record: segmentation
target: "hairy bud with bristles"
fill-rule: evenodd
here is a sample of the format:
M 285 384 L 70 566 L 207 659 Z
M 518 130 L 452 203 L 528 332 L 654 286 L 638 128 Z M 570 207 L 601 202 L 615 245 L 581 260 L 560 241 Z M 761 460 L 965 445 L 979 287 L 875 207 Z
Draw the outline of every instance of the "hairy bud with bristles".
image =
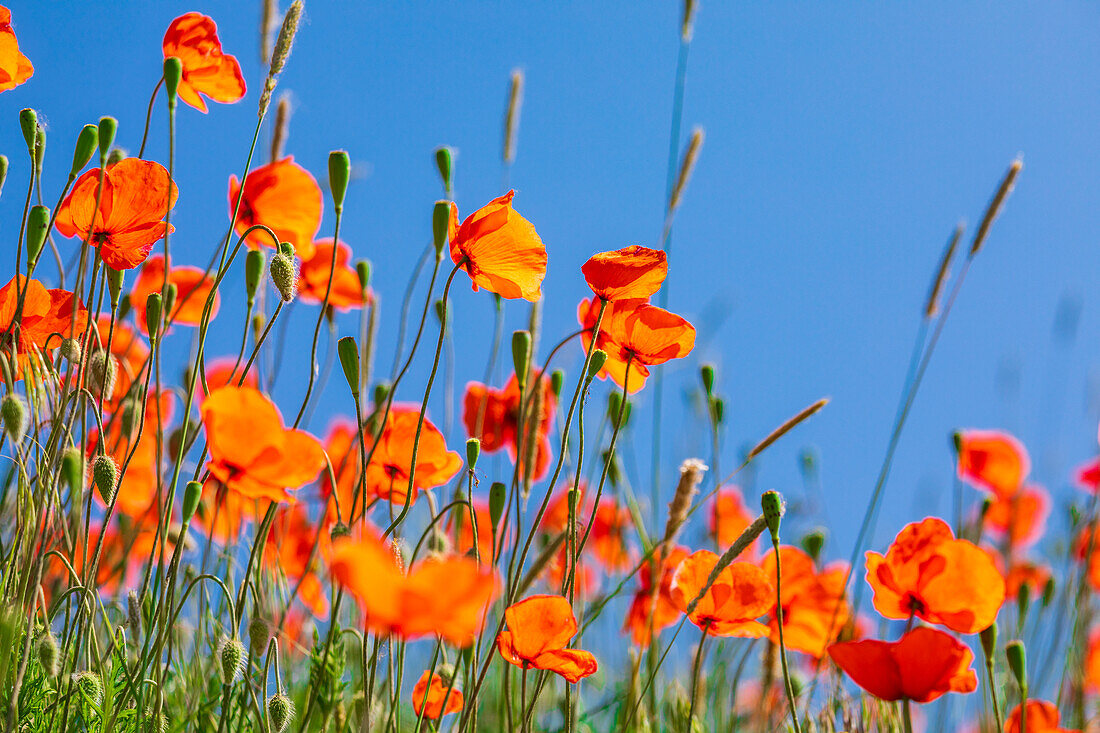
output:
M 68 485 L 74 497 L 79 497 L 83 490 L 83 479 L 85 471 L 85 461 L 84 454 L 78 447 L 72 446 L 63 452 L 61 473 L 63 481 Z
M 227 638 L 222 641 L 218 651 L 218 657 L 223 685 L 232 685 L 243 672 L 244 668 L 244 647 L 237 638 Z
M 15 444 L 21 443 L 26 432 L 27 424 L 27 406 L 20 395 L 10 393 L 5 396 L 0 404 L 0 415 L 2 419 L 4 430 Z
M 71 363 L 76 364 L 80 362 L 82 354 L 82 348 L 79 340 L 74 338 L 66 338 L 62 340 L 59 350 L 59 355 Z
M 118 369 L 116 357 L 104 351 L 97 351 L 90 357 L 87 368 L 86 385 L 94 396 L 109 396 L 113 393 Z
M 38 659 L 47 677 L 52 679 L 57 676 L 59 669 L 59 650 L 56 638 L 51 632 L 47 631 L 38 638 L 36 649 Z
M 73 679 L 76 687 L 79 692 L 97 705 L 102 701 L 103 691 L 102 681 L 98 675 L 90 671 L 83 671 L 76 674 Z
M 291 302 L 296 297 L 298 274 L 296 260 L 281 251 L 272 257 L 269 267 L 269 271 L 272 281 L 284 302 Z
M 127 593 L 127 619 L 131 634 L 135 641 L 140 641 L 142 634 L 142 611 L 140 602 L 136 591 L 132 590 Z
M 95 459 L 92 466 L 93 482 L 100 494 L 103 501 L 108 503 L 112 502 L 116 491 L 118 479 L 118 466 L 113 458 L 105 454 L 100 454 Z
M 267 700 L 266 706 L 268 719 L 270 724 L 270 728 L 273 733 L 283 733 L 287 728 L 293 715 L 293 704 L 287 696 L 281 693 L 276 693 Z
M 265 650 L 271 635 L 270 628 L 268 622 L 260 616 L 254 615 L 249 623 L 248 630 L 250 645 L 253 655 L 259 656 L 263 654 Z

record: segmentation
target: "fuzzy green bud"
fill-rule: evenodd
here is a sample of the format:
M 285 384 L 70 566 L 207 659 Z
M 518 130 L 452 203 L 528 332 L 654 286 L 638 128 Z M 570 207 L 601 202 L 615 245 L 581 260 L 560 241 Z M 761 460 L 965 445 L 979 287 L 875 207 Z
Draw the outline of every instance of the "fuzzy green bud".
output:
M 142 612 L 142 606 L 135 590 L 130 590 L 127 595 L 127 622 L 132 636 L 135 641 L 140 641 L 142 634 L 143 621 Z
M 267 621 L 260 616 L 254 615 L 250 621 L 248 631 L 252 654 L 257 657 L 263 655 L 271 635 L 270 627 Z
M 203 486 L 201 482 L 197 481 L 189 481 L 186 485 L 183 496 L 182 507 L 182 524 L 186 527 L 198 508 L 201 499 Z
M 1007 643 L 1005 648 L 1005 652 L 1009 667 L 1021 690 L 1026 691 L 1028 687 L 1027 673 L 1026 668 L 1026 656 L 1025 647 L 1022 641 L 1018 640 L 1014 640 Z
M 145 324 L 151 340 L 155 340 L 160 329 L 162 317 L 164 301 L 160 293 L 155 292 L 148 295 L 146 301 Z
M 435 161 L 445 190 L 449 192 L 453 189 L 453 149 L 447 146 L 441 146 L 435 150 Z
M 0 403 L 0 413 L 5 431 L 14 444 L 21 443 L 26 432 L 27 424 L 27 408 L 25 403 L 19 395 L 9 392 Z
M 112 502 L 116 491 L 118 479 L 118 466 L 113 458 L 105 454 L 100 454 L 93 460 L 92 471 L 93 482 L 104 502 L 108 504 Z
M 244 665 L 244 647 L 237 638 L 227 638 L 222 641 L 218 651 L 218 656 L 222 683 L 227 686 L 233 684 L 243 671 Z
M 981 631 L 979 635 L 980 643 L 985 659 L 992 659 L 995 652 L 997 641 L 998 629 L 996 621 L 989 626 Z
M 1017 592 L 1017 604 L 1018 618 L 1022 620 L 1026 618 L 1030 606 L 1031 594 L 1031 587 L 1026 583 L 1022 583 Z
M 116 310 L 120 302 L 124 278 L 124 271 L 114 269 L 109 266 L 105 266 L 105 271 L 112 309 Z
M 565 375 L 563 370 L 559 369 L 555 369 L 550 376 L 550 383 L 552 392 L 556 398 L 560 397 L 564 382 Z
M 371 273 L 371 264 L 369 260 L 359 260 L 356 264 L 356 271 L 360 286 L 361 293 L 365 300 L 369 288 Z
M 168 107 L 173 110 L 176 106 L 179 85 L 182 79 L 183 67 L 182 61 L 173 55 L 164 60 L 163 66 L 165 87 L 167 93 Z
M 115 165 L 128 157 L 128 152 L 124 149 L 116 147 L 111 149 L 111 150 L 107 157 L 106 163 L 108 167 Z
M 35 153 L 35 141 L 37 136 L 38 124 L 37 112 L 31 108 L 25 108 L 19 112 L 19 120 L 22 133 L 28 149 L 28 153 L 33 160 Z
M 708 397 L 712 396 L 715 380 L 715 367 L 711 364 L 705 364 L 701 367 L 700 372 L 702 381 L 705 392 Z
M 504 510 L 507 492 L 505 484 L 501 482 L 494 482 L 491 486 L 489 492 L 489 499 L 490 517 L 494 532 L 498 526 Z
M 48 207 L 41 205 L 35 205 L 30 210 L 27 223 L 26 238 L 28 273 L 32 272 L 46 241 L 50 218 L 50 211 Z
M 63 480 L 69 487 L 74 497 L 79 497 L 83 490 L 83 479 L 85 471 L 85 463 L 84 454 L 76 446 L 69 446 L 62 455 L 61 475 Z
M 825 530 L 822 528 L 817 528 L 804 535 L 801 539 L 800 544 L 802 548 L 816 563 L 819 559 L 826 540 Z
M 469 438 L 466 442 L 466 453 L 467 467 L 471 470 L 475 468 L 479 458 L 481 443 L 478 438 Z
M 90 671 L 83 671 L 76 674 L 74 678 L 74 682 L 77 689 L 82 695 L 93 702 L 98 706 L 102 702 L 103 690 L 102 681 L 98 675 Z
M 289 698 L 285 695 L 281 693 L 276 693 L 267 700 L 266 707 L 269 722 L 272 733 L 284 733 L 288 726 L 293 715 L 293 706 Z
M 352 394 L 357 400 L 360 393 L 359 383 L 360 379 L 360 358 L 358 346 L 354 337 L 346 336 L 339 339 L 338 344 L 338 353 L 343 372 Z
M 104 116 L 99 120 L 97 135 L 97 142 L 101 160 L 108 159 L 112 153 L 112 148 L 117 132 L 118 122 L 116 118 L 109 116 Z
M 329 153 L 328 160 L 328 172 L 330 189 L 336 211 L 342 210 L 345 199 L 351 172 L 351 165 L 349 156 L 346 151 L 338 150 Z
M 532 340 L 531 333 L 526 330 L 518 330 L 513 332 L 512 339 L 512 352 L 514 369 L 521 391 L 525 388 L 530 363 Z
M 51 632 L 47 631 L 39 637 L 36 646 L 36 650 L 38 659 L 47 677 L 51 679 L 56 677 L 59 671 L 59 650 L 56 638 Z
M 281 251 L 272 257 L 269 267 L 270 276 L 272 281 L 284 302 L 290 302 L 295 298 L 297 289 L 297 265 L 292 256 L 288 256 Z
M 78 135 L 74 153 L 70 176 L 75 178 L 83 168 L 87 165 L 96 149 L 98 144 L 98 126 L 90 124 L 86 124 Z
M 785 510 L 784 504 L 782 498 L 778 492 L 771 490 L 765 492 L 761 497 L 761 505 L 764 516 L 774 544 L 778 545 L 779 541 L 779 529 L 781 520 Z
M 66 338 L 62 340 L 59 349 L 59 355 L 66 360 L 74 364 L 79 364 L 83 352 L 80 341 L 75 338 Z
M 448 245 L 449 239 L 450 215 L 451 210 L 449 201 L 441 200 L 434 204 L 432 217 L 433 243 L 437 261 L 442 260 L 444 251 Z
M 607 359 L 607 353 L 601 349 L 595 349 L 592 353 L 589 361 L 589 365 L 586 377 L 590 380 L 594 379 L 599 372 L 603 369 Z

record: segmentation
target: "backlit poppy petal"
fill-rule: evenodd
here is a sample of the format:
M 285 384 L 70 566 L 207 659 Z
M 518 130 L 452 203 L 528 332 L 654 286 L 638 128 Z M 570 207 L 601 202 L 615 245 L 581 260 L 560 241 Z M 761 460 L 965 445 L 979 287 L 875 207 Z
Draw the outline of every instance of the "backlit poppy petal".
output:
M 162 46 L 165 58 L 176 56 L 182 62 L 183 72 L 178 91 L 179 97 L 186 103 L 203 112 L 207 111 L 203 95 L 217 102 L 228 103 L 237 101 L 245 95 L 246 86 L 240 67 L 235 57 L 223 54 L 215 22 L 209 17 L 192 11 L 173 20 L 165 34 Z
M 17 39 L 11 24 L 11 14 L 8 8 L 0 5 L 0 92 L 9 90 L 25 82 L 33 75 L 34 69 L 29 59 L 20 51 Z
M 435 720 L 445 715 L 460 712 L 463 708 L 463 693 L 437 674 L 432 674 L 429 682 L 429 671 L 425 670 L 412 690 L 412 705 L 415 714 L 419 716 L 423 708 L 423 717 L 428 719 Z
M 1003 431 L 970 430 L 959 433 L 958 446 L 958 475 L 978 487 L 1003 496 L 1010 495 L 1020 487 L 1030 470 L 1030 461 L 1026 449 L 1017 439 Z
M 294 162 L 293 155 L 254 169 L 247 175 L 243 188 L 243 195 L 236 219 L 235 230 L 239 237 L 253 225 L 262 224 L 270 228 L 280 240 L 292 243 L 298 258 L 309 260 L 314 254 L 313 239 L 320 227 L 323 201 L 320 187 L 310 173 Z M 246 240 L 251 247 L 275 247 L 270 237 L 262 231 L 252 231 Z M 242 187 L 235 175 L 231 176 L 229 190 L 229 212 L 231 217 Z
M 667 257 L 664 251 L 635 245 L 618 250 L 599 253 L 590 258 L 581 268 L 587 283 L 596 295 L 605 300 L 648 298 L 659 289 L 667 274 Z
M 475 290 L 481 287 L 509 299 L 522 298 L 536 302 L 541 296 L 541 284 L 546 272 L 547 254 L 544 246 L 532 224 L 512 209 L 513 191 L 509 191 L 473 213 L 456 228 L 450 242 L 451 260 L 470 275 Z M 452 217 L 457 219 L 457 209 L 452 202 Z

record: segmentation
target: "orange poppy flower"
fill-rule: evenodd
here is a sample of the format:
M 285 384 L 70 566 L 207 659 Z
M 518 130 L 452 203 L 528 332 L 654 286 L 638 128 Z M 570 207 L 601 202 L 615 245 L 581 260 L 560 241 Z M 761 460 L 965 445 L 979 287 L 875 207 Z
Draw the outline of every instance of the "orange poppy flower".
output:
M 18 339 L 14 345 L 18 359 L 14 367 L 14 379 L 21 379 L 23 370 L 38 351 L 56 347 L 67 337 L 75 338 L 83 334 L 87 327 L 88 317 L 86 308 L 72 292 L 59 289 L 47 290 L 39 281 L 18 275 L 0 289 L 0 349 L 6 355 L 10 355 L 14 331 L 14 326 L 18 325 Z M 19 323 L 13 325 L 19 301 L 19 290 L 26 290 Z
M 33 75 L 34 69 L 29 59 L 20 51 L 17 39 L 11 24 L 11 14 L 8 8 L 0 5 L 0 92 L 9 90 L 25 82 Z
M 799 548 L 781 545 L 779 555 L 782 566 L 781 600 L 784 623 L 783 627 L 784 641 L 787 648 L 819 658 L 825 653 L 826 647 L 840 635 L 849 619 L 849 610 L 845 600 L 846 563 L 832 564 L 819 572 L 810 556 Z M 770 579 L 775 577 L 775 550 L 767 552 L 761 564 L 766 576 Z M 768 621 L 771 639 L 778 644 L 778 622 L 776 613 Z
M 223 54 L 215 22 L 209 17 L 196 12 L 190 12 L 175 19 L 169 26 L 163 40 L 164 58 L 175 57 L 182 61 L 183 74 L 178 89 L 178 96 L 185 103 L 205 113 L 207 108 L 203 95 L 216 102 L 231 103 L 240 100 L 246 92 L 246 86 L 239 64 L 234 56 Z
M 239 362 L 236 356 L 223 356 L 211 360 L 206 364 L 204 372 L 205 378 L 205 389 L 201 379 L 198 383 L 199 390 L 198 399 L 200 405 L 208 394 L 224 386 L 237 386 L 241 379 L 241 373 L 245 364 L 243 360 Z M 259 389 L 259 379 L 256 370 L 252 369 L 245 375 L 241 386 Z
M 207 467 L 212 476 L 232 490 L 251 498 L 293 503 L 294 498 L 286 489 L 295 489 L 314 479 L 326 465 L 323 449 L 317 439 L 303 431 L 284 428 L 281 416 L 273 403 L 255 388 L 227 386 L 213 391 L 201 405 L 201 415 L 206 432 L 210 457 Z
M 659 584 L 654 592 L 652 576 L 652 564 L 648 562 L 642 565 L 639 571 L 639 587 L 633 598 L 627 614 L 624 631 L 630 631 L 632 642 L 640 647 L 648 644 L 651 624 L 653 634 L 657 635 L 665 628 L 676 622 L 682 612 L 672 600 L 671 589 L 672 581 L 677 567 L 689 554 L 689 550 L 682 546 L 676 546 L 664 554 L 660 565 Z
M 462 693 L 439 674 L 432 674 L 429 682 L 429 671 L 426 669 L 412 690 L 412 704 L 415 715 L 420 716 L 423 707 L 423 717 L 432 720 L 436 720 L 445 715 L 459 712 L 463 709 L 464 701 Z
M 513 190 L 475 211 L 459 225 L 457 205 L 451 202 L 451 219 L 449 228 L 450 254 L 453 262 L 461 267 L 471 278 L 474 291 L 483 288 L 508 299 L 523 298 L 533 302 L 541 298 L 541 284 L 546 272 L 547 256 L 545 248 L 533 225 L 512 208 Z
M 328 612 L 328 603 L 324 589 L 316 571 L 320 552 L 313 549 L 318 543 L 318 532 L 323 531 L 313 525 L 303 504 L 299 503 L 291 506 L 279 507 L 267 538 L 264 561 L 267 568 L 284 573 L 292 586 L 298 585 L 298 599 L 318 618 L 324 618 Z
M 1029 561 L 1014 561 L 1005 577 L 1006 585 L 1006 597 L 1010 599 L 1016 599 L 1022 587 L 1027 586 L 1031 598 L 1041 597 L 1051 576 L 1049 568 Z
M 503 389 L 498 390 L 473 381 L 467 385 L 463 405 L 463 420 L 469 437 L 480 437 L 482 453 L 493 453 L 506 447 L 512 462 L 520 460 L 519 451 L 520 436 L 518 430 L 521 396 L 517 377 L 513 374 Z M 544 376 L 541 381 L 542 391 L 541 408 L 534 436 L 537 442 L 531 479 L 535 481 L 541 480 L 549 471 L 552 454 L 552 447 L 549 435 L 551 431 L 557 402 L 553 392 L 550 379 Z M 481 416 L 481 435 L 476 435 L 479 415 Z M 538 374 L 538 367 L 532 367 L 532 374 Z M 528 406 L 533 405 L 535 400 L 531 399 Z
M 328 303 L 330 307 L 340 311 L 369 304 L 373 295 L 369 292 L 364 298 L 357 272 L 349 265 L 351 250 L 347 244 L 341 241 L 337 246 L 335 268 L 332 267 L 333 241 L 330 237 L 313 242 L 313 253 L 309 258 L 302 261 L 297 285 L 300 298 L 305 302 L 320 304 L 324 302 L 326 292 L 331 275 L 332 284 Z
M 377 496 L 397 504 L 405 504 L 411 467 L 410 463 L 419 415 L 419 407 L 393 405 L 379 437 L 377 446 L 366 471 L 366 485 L 368 494 Z M 412 496 L 407 500 L 410 505 L 415 503 L 419 491 L 434 488 L 446 483 L 458 473 L 464 462 L 456 452 L 447 450 L 443 434 L 425 417 L 420 437 Z
M 1055 704 L 1042 700 L 1029 699 L 1026 703 L 1026 726 L 1022 725 L 1023 711 L 1023 705 L 1019 704 L 1014 708 L 1005 721 L 1004 729 L 1005 733 L 1019 733 L 1025 729 L 1029 733 L 1078 733 L 1077 729 L 1067 729 L 1059 727 L 1060 714 Z
M 1019 489 L 1030 470 L 1030 461 L 1026 449 L 1016 438 L 1003 431 L 970 430 L 959 433 L 958 475 L 981 489 L 991 491 L 1000 496 L 1011 495 Z
M 977 675 L 970 667 L 974 655 L 969 648 L 945 632 L 919 625 L 894 642 L 867 640 L 845 642 L 831 645 L 828 649 L 830 657 L 855 683 L 872 695 L 882 700 L 891 701 L 906 699 L 921 703 L 931 702 L 948 692 L 971 693 L 977 688 Z
M 719 548 L 726 548 L 732 545 L 756 518 L 748 511 L 740 487 L 728 486 L 720 489 L 712 503 L 709 518 L 709 533 Z M 757 543 L 753 542 L 742 555 L 746 559 L 751 560 L 758 555 Z
M 665 251 L 634 245 L 619 250 L 599 253 L 591 257 L 581 268 L 586 281 L 597 297 L 604 300 L 647 299 L 657 291 L 667 276 L 667 256 Z
M 235 231 L 240 236 L 253 225 L 262 224 L 272 229 L 280 241 L 290 242 L 295 248 L 296 255 L 303 260 L 309 260 L 315 253 L 313 239 L 320 227 L 323 203 L 321 190 L 313 176 L 294 161 L 293 155 L 257 168 L 249 173 L 244 181 L 243 194 L 235 225 Z M 260 230 L 248 234 L 247 242 L 251 247 L 274 246 L 269 236 Z M 229 192 L 229 211 L 231 218 L 242 188 L 234 174 L 230 179 Z
M 589 509 L 581 518 L 581 526 L 577 538 L 583 538 L 584 523 L 592 516 L 591 531 L 584 549 L 592 554 L 609 573 L 626 570 L 634 566 L 634 555 L 627 543 L 626 534 L 632 523 L 630 512 L 626 507 L 620 507 L 615 500 L 603 497 L 593 517 Z
M 629 363 L 629 391 L 634 394 L 643 387 L 651 367 L 688 355 L 694 347 L 695 329 L 689 322 L 677 315 L 641 300 L 619 300 L 606 306 L 596 346 L 606 352 L 608 357 L 599 374 L 601 379 L 609 377 L 622 388 L 626 382 Z M 592 340 L 591 332 L 595 326 L 600 307 L 600 300 L 598 296 L 589 301 L 582 301 L 578 308 L 578 319 L 585 331 L 582 335 L 582 343 L 587 351 Z
M 571 684 L 595 673 L 598 667 L 595 657 L 588 651 L 565 648 L 579 629 L 569 600 L 559 595 L 534 595 L 512 605 L 505 610 L 506 629 L 502 630 L 497 640 L 498 651 L 505 660 L 524 669 L 539 669 L 553 672 L 562 676 Z
M 424 560 L 405 573 L 396 565 L 393 554 L 375 537 L 366 534 L 361 538 L 342 537 L 334 543 L 329 571 L 336 581 L 343 584 L 360 605 L 367 630 L 382 635 L 392 635 L 407 640 L 433 633 L 460 647 L 467 646 L 480 630 L 486 608 L 496 596 L 498 583 L 492 570 L 480 567 L 471 557 L 452 557 Z
M 962 634 L 977 633 L 992 624 L 1005 598 L 1005 582 L 990 558 L 983 550 L 967 540 L 955 539 L 949 526 L 941 519 L 930 517 L 920 522 L 909 524 L 898 534 L 885 556 L 872 552 L 867 552 L 867 579 L 874 591 L 873 605 L 886 618 L 907 619 L 914 615 L 931 623 L 944 625 Z
M 990 504 L 984 518 L 985 527 L 997 535 L 1006 536 L 1010 547 L 1028 547 L 1037 542 L 1043 533 L 1050 508 L 1050 496 L 1045 490 L 1037 486 L 1025 486 L 1013 495 L 1004 497 L 996 495 Z
M 720 573 L 717 579 L 705 593 L 689 617 L 694 624 L 710 635 L 753 638 L 766 637 L 769 632 L 767 626 L 757 620 L 771 610 L 775 603 L 775 589 L 763 570 L 752 563 L 744 562 L 733 562 Z M 675 571 L 670 587 L 670 597 L 680 611 L 687 613 L 688 606 L 704 587 L 719 558 L 715 553 L 701 549 L 683 560 Z
M 1100 488 L 1100 458 L 1096 458 L 1077 468 L 1075 475 L 1075 480 L 1078 486 L 1095 494 Z
M 145 261 L 154 245 L 175 229 L 163 220 L 169 209 L 174 206 L 178 197 L 177 187 L 169 179 L 168 171 L 158 163 L 134 158 L 127 158 L 107 168 L 100 198 L 99 211 L 95 210 L 100 169 L 91 169 L 77 179 L 71 192 L 57 212 L 56 229 L 66 237 L 79 236 L 97 247 L 104 263 L 116 270 L 133 269 Z
M 173 266 L 168 276 L 168 283 L 176 285 L 177 295 L 171 318 L 174 324 L 195 326 L 200 323 L 203 311 L 214 284 L 213 278 L 206 276 L 201 268 L 189 266 Z M 153 293 L 161 293 L 165 282 L 164 256 L 154 255 L 146 260 L 131 292 L 130 299 L 137 323 L 143 333 L 147 333 L 146 322 L 146 304 L 148 296 Z M 220 295 L 215 294 L 210 316 L 211 320 L 216 316 L 220 305 Z
M 1094 693 L 1100 690 L 1100 631 L 1094 631 L 1089 638 L 1085 662 L 1085 687 L 1086 691 Z

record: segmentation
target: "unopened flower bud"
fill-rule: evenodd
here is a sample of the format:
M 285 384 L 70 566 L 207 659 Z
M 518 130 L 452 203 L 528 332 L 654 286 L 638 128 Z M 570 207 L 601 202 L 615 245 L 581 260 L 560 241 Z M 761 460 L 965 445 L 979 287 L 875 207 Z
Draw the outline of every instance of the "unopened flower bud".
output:
M 778 492 L 772 490 L 764 492 L 761 498 L 761 504 L 763 513 L 774 544 L 778 545 L 779 539 L 779 530 L 781 519 L 785 510 L 782 498 Z
M 119 301 L 117 313 L 117 320 L 122 321 L 130 313 L 131 307 L 131 297 L 129 293 L 122 295 Z
M 70 176 L 75 178 L 79 173 L 87 164 L 91 158 L 97 147 L 98 141 L 98 128 L 96 125 L 86 124 L 78 135 L 74 153 Z
M 34 162 L 36 170 L 41 172 L 44 158 L 44 154 L 46 143 L 46 135 L 43 127 L 39 125 L 36 131 L 34 154 Z
M 1050 605 L 1054 597 L 1056 587 L 1054 577 L 1049 577 L 1044 586 L 1042 596 L 1042 606 L 1045 608 Z
M 437 299 L 434 303 L 434 308 L 435 314 L 441 325 L 446 325 L 448 310 L 447 305 L 443 299 Z
M 246 255 L 245 264 L 245 282 L 247 299 L 250 304 L 254 301 L 263 273 L 265 262 L 265 255 L 261 250 L 255 249 L 250 249 Z
M 176 106 L 179 85 L 182 79 L 183 67 L 182 61 L 178 57 L 170 56 L 165 59 L 163 64 L 165 87 L 167 93 L 168 107 L 173 110 Z
M 21 130 L 28 149 L 28 153 L 33 159 L 38 126 L 37 112 L 31 108 L 25 108 L 19 112 L 19 118 Z
M 433 209 L 432 223 L 433 231 L 433 243 L 437 261 L 442 260 L 444 251 L 449 242 L 449 233 L 451 213 L 450 201 L 440 200 L 435 203 Z
M 803 536 L 800 543 L 802 548 L 816 563 L 819 559 L 826 540 L 825 530 L 822 528 L 816 528 Z
M 701 368 L 700 372 L 703 385 L 705 392 L 708 397 L 712 395 L 715 379 L 715 367 L 711 364 L 704 364 Z
M 296 261 L 281 251 L 272 257 L 269 267 L 269 271 L 272 281 L 284 302 L 290 302 L 295 298 L 297 287 L 297 268 Z
M 250 621 L 248 631 L 252 654 L 258 657 L 264 653 L 271 635 L 270 627 L 267 621 L 259 615 L 254 615 Z
M 48 630 L 38 638 L 36 649 L 38 659 L 47 677 L 51 679 L 56 677 L 59 671 L 59 650 L 57 641 L 53 634 Z
M 481 441 L 477 438 L 469 438 L 466 442 L 466 453 L 467 467 L 472 471 L 476 466 L 480 453 Z
M 489 503 L 491 524 L 492 524 L 494 536 L 504 511 L 507 493 L 506 485 L 501 482 L 494 482 L 491 486 L 489 492 Z
M 111 149 L 106 161 L 108 168 L 120 162 L 128 157 L 128 152 L 124 149 L 115 147 Z
M 232 685 L 244 670 L 244 647 L 238 639 L 226 637 L 222 642 L 218 651 L 218 656 L 221 673 L 221 679 L 224 686 Z
M 27 222 L 26 238 L 28 273 L 32 273 L 46 241 L 50 218 L 50 211 L 48 207 L 41 205 L 35 205 L 30 210 Z
M 182 507 L 182 524 L 186 527 L 198 508 L 201 499 L 203 484 L 198 481 L 189 481 L 186 485 L 183 496 Z
M 163 299 L 160 293 L 154 292 L 148 295 L 146 301 L 145 323 L 150 339 L 155 340 L 160 329 L 164 303 Z
M 294 259 L 296 252 L 294 245 L 288 241 L 284 241 L 279 243 L 276 251 L 285 254 L 289 258 Z
M 94 460 L 92 466 L 92 473 L 93 481 L 103 501 L 109 504 L 113 501 L 118 481 L 118 466 L 113 458 L 105 454 L 100 454 Z
M 390 386 L 387 382 L 380 382 L 374 387 L 373 396 L 373 403 L 376 408 L 381 406 L 388 398 Z
M 333 198 L 334 206 L 337 211 L 342 210 L 350 177 L 351 169 L 350 158 L 346 151 L 339 150 L 330 152 L 328 158 L 328 170 L 330 190 Z
M 116 136 L 118 123 L 116 118 L 109 116 L 103 116 L 99 122 L 97 136 L 97 141 L 101 160 L 109 158 L 113 152 L 112 147 Z
M 9 167 L 9 161 L 6 155 L 0 155 L 0 191 L 2 191 L 4 183 L 5 182 Z
M 995 652 L 997 640 L 998 629 L 996 621 L 989 626 L 981 631 L 979 635 L 980 642 L 983 653 L 986 659 L 991 659 Z
M 176 303 L 178 296 L 178 284 L 169 282 L 164 291 L 163 300 L 163 310 L 162 310 L 165 327 L 169 323 L 175 310 Z
M 345 377 L 353 396 L 357 399 L 360 393 L 359 383 L 360 377 L 360 358 L 358 346 L 354 337 L 347 336 L 339 339 L 338 344 L 338 352 L 340 361 Z
M 267 700 L 266 707 L 272 733 L 284 733 L 288 726 L 293 714 L 293 705 L 289 698 L 285 695 L 281 693 L 276 693 Z
M 445 190 L 449 192 L 453 187 L 453 149 L 447 146 L 443 146 L 436 149 L 435 154 L 435 161 Z
M 105 274 L 110 295 L 110 299 L 112 310 L 116 310 L 120 302 L 122 288 L 124 280 L 124 271 L 105 266 Z
M 560 369 L 557 369 L 552 372 L 550 377 L 551 389 L 555 397 L 556 398 L 560 397 L 561 391 L 563 387 L 564 379 L 564 371 Z
M 714 418 L 716 424 L 722 424 L 724 419 L 724 400 L 720 398 L 714 398 L 712 407 Z
M 74 678 L 74 682 L 76 687 L 79 692 L 98 706 L 102 702 L 103 690 L 102 681 L 98 675 L 90 671 L 83 671 L 76 674 Z
M 1026 654 L 1023 642 L 1019 640 L 1014 640 L 1006 643 L 1005 652 L 1009 667 L 1021 690 L 1027 691 L 1028 684 L 1026 666 Z
M 588 380 L 593 380 L 603 367 L 607 359 L 607 353 L 601 349 L 595 349 L 592 353 L 589 362 L 588 372 L 586 376 Z
M 337 522 L 332 527 L 330 531 L 330 538 L 334 541 L 346 537 L 350 535 L 350 529 L 348 525 L 342 522 Z
M 521 391 L 524 389 L 530 364 L 532 340 L 531 333 L 526 330 L 518 330 L 513 332 L 512 339 L 512 351 L 514 370 Z
M 138 596 L 136 590 L 130 590 L 127 595 L 127 622 L 132 636 L 135 642 L 140 641 L 142 634 L 143 621 L 142 612 L 142 607 Z
M 369 288 L 371 273 L 371 263 L 367 260 L 359 260 L 356 264 L 356 271 L 359 281 L 361 294 L 365 299 Z
M 81 496 L 83 489 L 83 479 L 85 471 L 84 454 L 80 449 L 74 446 L 69 446 L 62 455 L 61 477 L 63 481 L 68 485 L 75 501 L 79 502 L 75 498 Z
M 7 393 L 0 404 L 0 413 L 5 431 L 14 444 L 21 443 L 26 432 L 27 424 L 27 407 L 22 397 L 13 393 Z

